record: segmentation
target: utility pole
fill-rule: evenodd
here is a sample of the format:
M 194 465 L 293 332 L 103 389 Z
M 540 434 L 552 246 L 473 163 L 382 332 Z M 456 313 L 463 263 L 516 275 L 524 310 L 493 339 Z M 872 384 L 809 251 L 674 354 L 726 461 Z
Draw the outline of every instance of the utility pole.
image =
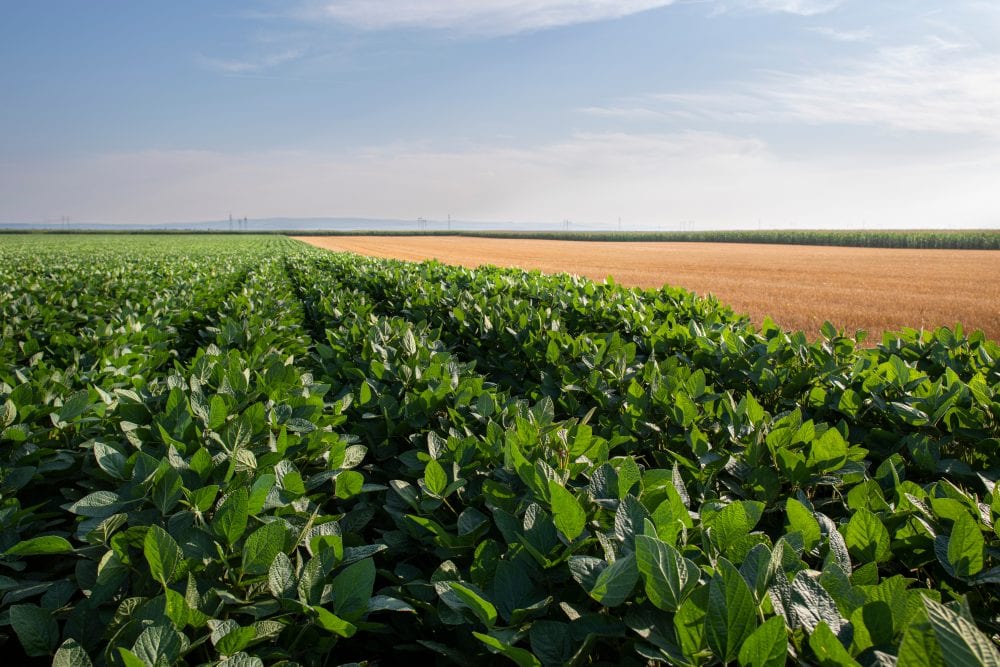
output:
M 451 215 L 450 213 L 448 214 L 447 227 L 447 228 L 450 233 L 452 228 L 451 223 Z

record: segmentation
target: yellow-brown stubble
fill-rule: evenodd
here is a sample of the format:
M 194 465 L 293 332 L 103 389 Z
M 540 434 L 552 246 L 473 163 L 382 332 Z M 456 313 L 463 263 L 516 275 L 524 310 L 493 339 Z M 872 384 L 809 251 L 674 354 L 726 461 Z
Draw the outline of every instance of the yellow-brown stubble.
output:
M 864 328 L 877 340 L 882 331 L 907 327 L 928 329 L 961 323 L 967 332 L 982 328 L 991 339 L 1000 339 L 1000 251 L 883 249 L 759 244 L 561 241 L 454 237 L 415 237 L 341 236 L 337 237 L 298 237 L 303 241 L 325 249 L 409 260 L 435 259 L 447 263 L 473 267 L 485 264 L 572 273 L 600 281 L 611 275 L 621 285 L 654 288 L 667 284 L 714 296 L 759 324 L 768 315 L 783 328 L 806 331 L 812 338 L 825 320 L 849 332 Z

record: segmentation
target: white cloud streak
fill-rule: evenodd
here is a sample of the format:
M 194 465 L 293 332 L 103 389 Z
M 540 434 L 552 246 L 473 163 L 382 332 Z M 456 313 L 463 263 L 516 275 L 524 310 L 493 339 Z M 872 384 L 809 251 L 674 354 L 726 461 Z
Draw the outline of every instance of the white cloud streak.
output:
M 448 29 L 473 33 L 508 34 L 618 18 L 672 4 L 677 0 L 478 0 L 471 2 L 464 0 L 330 0 L 311 4 L 304 13 L 305 17 L 331 20 L 364 30 L 378 30 L 406 28 Z
M 988 153 L 925 163 L 903 164 L 888 161 L 839 164 L 781 158 L 760 141 L 712 133 L 685 132 L 672 134 L 579 134 L 561 142 L 522 148 L 485 145 L 459 151 L 438 151 L 425 147 L 387 146 L 354 153 L 262 152 L 236 154 L 195 151 L 151 151 L 35 165 L 0 163 L 0 221 L 30 220 L 67 214 L 78 220 L 143 223 L 221 219 L 230 211 L 253 218 L 339 216 L 443 219 L 449 212 L 458 219 L 541 221 L 611 222 L 617 219 L 673 228 L 681 221 L 693 221 L 699 227 L 756 227 L 759 218 L 765 226 L 854 227 L 986 226 L 1000 221 L 1000 202 L 991 194 L 1000 177 L 1000 159 Z
M 305 55 L 305 49 L 294 48 L 272 53 L 264 54 L 253 58 L 237 59 L 222 59 L 206 57 L 201 57 L 200 61 L 202 65 L 209 69 L 228 74 L 244 74 L 262 72 L 299 59 Z
M 655 120 L 664 118 L 664 113 L 649 108 L 636 106 L 628 107 L 600 106 L 592 106 L 578 109 L 576 111 L 593 117 L 610 119 L 639 121 L 646 120 Z
M 838 29 L 826 26 L 811 27 L 810 31 L 840 42 L 854 43 L 861 42 L 869 42 L 874 39 L 875 34 L 870 28 L 866 28 L 851 30 Z
M 745 10 L 795 14 L 801 16 L 813 16 L 830 12 L 844 4 L 844 0 L 716 0 L 716 11 L 722 12 L 736 10 Z
M 670 6 L 679 0 L 476 0 L 472 2 L 465 0 L 314 0 L 297 13 L 307 20 L 330 20 L 363 30 L 383 30 L 407 28 L 449 30 L 474 34 L 512 34 L 591 22 L 617 19 L 641 12 Z M 715 11 L 742 10 L 788 13 L 809 16 L 825 13 L 839 6 L 843 0 L 709 0 Z
M 1000 54 L 985 52 L 938 40 L 931 40 L 918 45 L 880 49 L 863 60 L 840 63 L 835 69 L 802 73 L 770 72 L 751 82 L 735 85 L 721 92 L 673 93 L 651 96 L 647 102 L 657 102 L 655 110 L 676 118 L 736 122 L 796 122 L 815 125 L 834 124 L 883 127 L 906 131 L 977 135 L 1000 139 Z

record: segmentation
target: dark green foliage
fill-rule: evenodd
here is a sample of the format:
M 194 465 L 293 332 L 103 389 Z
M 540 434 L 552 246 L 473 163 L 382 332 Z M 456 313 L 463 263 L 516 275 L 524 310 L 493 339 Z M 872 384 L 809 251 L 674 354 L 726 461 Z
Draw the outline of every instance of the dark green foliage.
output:
M 570 277 L 485 268 L 477 271 L 328 254 L 282 238 L 5 237 L 0 248 L 0 315 L 0 650 L 16 659 L 74 665 L 455 664 L 787 664 L 996 664 L 1000 538 L 997 448 L 1000 444 L 1000 347 L 976 333 L 946 330 L 887 334 L 875 349 L 830 328 L 818 343 L 767 325 L 760 331 L 719 303 L 676 290 L 636 291 Z

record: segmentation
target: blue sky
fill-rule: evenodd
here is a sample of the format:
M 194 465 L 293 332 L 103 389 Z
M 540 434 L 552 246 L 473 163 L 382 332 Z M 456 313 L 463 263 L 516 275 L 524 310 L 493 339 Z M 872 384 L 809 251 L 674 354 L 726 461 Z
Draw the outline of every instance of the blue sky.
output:
M 856 0 L 422 0 L 312 0 L 148 3 L 108 0 L 97 3 L 0 0 L 0 222 L 33 222 L 69 216 L 75 221 L 152 223 L 226 218 L 343 216 L 551 222 L 562 220 L 656 228 L 1000 226 L 1000 3 L 992 1 Z

